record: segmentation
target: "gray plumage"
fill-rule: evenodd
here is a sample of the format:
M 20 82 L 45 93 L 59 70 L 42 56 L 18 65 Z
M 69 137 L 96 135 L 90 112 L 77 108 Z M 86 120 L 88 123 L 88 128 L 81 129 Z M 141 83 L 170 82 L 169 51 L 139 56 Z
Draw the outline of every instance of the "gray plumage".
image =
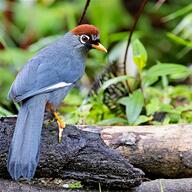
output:
M 25 101 L 22 105 L 18 115 L 16 126 L 9 151 L 8 166 L 8 170 L 13 179 L 17 180 L 21 176 L 28 179 L 32 178 L 35 172 L 39 158 L 39 150 L 40 138 L 43 120 L 46 101 L 46 95 L 40 94 Z
M 74 84 L 75 82 L 79 80 L 84 72 L 84 63 L 85 55 L 88 50 L 84 45 L 80 44 L 78 38 L 69 32 L 61 38 L 54 43 L 43 49 L 39 52 L 30 60 L 28 62 L 17 76 L 12 86 L 8 95 L 10 99 L 15 100 L 13 101 L 19 102 L 34 95 L 46 92 L 45 90 L 51 86 L 55 85 L 61 82 Z M 56 88 L 51 91 L 58 90 Z
M 69 91 L 81 77 L 84 72 L 84 62 L 85 56 L 89 49 L 79 42 L 78 36 L 73 35 L 70 31 L 54 43 L 43 49 L 34 56 L 23 68 L 17 76 L 9 92 L 9 98 L 17 102 L 21 102 L 21 107 L 19 112 L 14 134 L 10 147 L 7 167 L 12 178 L 16 180 L 22 176 L 30 180 L 34 175 L 39 159 L 39 151 L 41 132 L 43 121 L 45 107 L 47 102 L 51 103 L 56 107 L 59 105 Z

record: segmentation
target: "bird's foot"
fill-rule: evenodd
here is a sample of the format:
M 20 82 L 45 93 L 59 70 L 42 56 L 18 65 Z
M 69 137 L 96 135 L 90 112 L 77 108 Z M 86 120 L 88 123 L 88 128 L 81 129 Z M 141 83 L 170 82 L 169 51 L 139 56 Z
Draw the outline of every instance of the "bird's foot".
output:
M 66 126 L 65 122 L 63 120 L 56 111 L 55 113 L 54 111 L 54 115 L 57 121 L 58 126 L 59 130 L 59 138 L 58 139 L 60 144 L 62 141 L 62 134 L 63 130 Z
M 57 121 L 58 126 L 59 130 L 59 138 L 58 139 L 60 144 L 62 141 L 62 136 L 63 130 L 65 127 L 66 126 L 64 121 L 60 122 L 61 121 Z

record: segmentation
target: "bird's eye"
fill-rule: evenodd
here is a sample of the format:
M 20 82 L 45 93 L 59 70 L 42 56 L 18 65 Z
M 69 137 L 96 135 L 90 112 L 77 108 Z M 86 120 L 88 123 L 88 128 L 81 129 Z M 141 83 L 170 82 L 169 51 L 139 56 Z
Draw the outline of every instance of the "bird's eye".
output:
M 83 43 L 83 44 L 88 42 L 90 39 L 91 38 L 87 35 L 81 35 L 80 38 L 81 43 Z

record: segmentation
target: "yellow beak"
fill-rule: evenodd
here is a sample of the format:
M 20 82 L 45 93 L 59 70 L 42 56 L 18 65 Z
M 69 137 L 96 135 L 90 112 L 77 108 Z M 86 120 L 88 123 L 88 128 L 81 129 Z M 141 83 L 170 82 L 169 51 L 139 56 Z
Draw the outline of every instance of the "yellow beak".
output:
M 107 53 L 107 50 L 102 44 L 98 43 L 98 45 L 92 44 L 92 48 L 95 48 L 96 49 Z

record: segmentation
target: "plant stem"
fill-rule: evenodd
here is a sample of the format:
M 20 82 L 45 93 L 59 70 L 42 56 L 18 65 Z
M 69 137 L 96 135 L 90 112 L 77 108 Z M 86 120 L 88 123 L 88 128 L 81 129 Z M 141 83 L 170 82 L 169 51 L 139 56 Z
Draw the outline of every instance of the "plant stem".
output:
M 91 0 L 87 0 L 82 14 L 80 19 L 78 23 L 79 26 L 82 22 L 86 13 L 86 12 Z
M 128 51 L 129 45 L 130 45 L 132 36 L 134 31 L 136 27 L 136 25 L 140 17 L 142 12 L 143 12 L 145 6 L 148 1 L 149 0 L 144 0 L 139 9 L 136 15 L 133 23 L 131 29 L 130 34 L 128 38 L 127 44 L 125 52 L 124 60 L 123 65 L 124 63 L 124 73 L 126 76 L 126 63 Z M 127 87 L 128 87 L 128 91 L 132 93 L 132 90 L 130 86 L 128 81 L 126 81 Z
M 138 76 L 139 86 L 140 84 L 141 91 L 143 95 L 144 101 L 144 105 L 146 108 L 146 101 L 144 91 L 142 77 L 142 73 L 143 72 L 139 71 Z

